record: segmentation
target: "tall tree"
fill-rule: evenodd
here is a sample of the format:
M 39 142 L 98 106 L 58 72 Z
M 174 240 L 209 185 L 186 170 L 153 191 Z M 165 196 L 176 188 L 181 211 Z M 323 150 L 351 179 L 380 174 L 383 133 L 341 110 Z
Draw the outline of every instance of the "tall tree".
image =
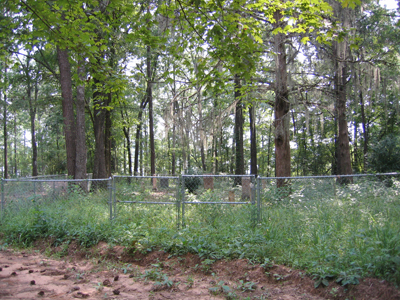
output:
M 274 38 L 275 62 L 275 105 L 274 103 L 275 118 L 275 177 L 290 177 L 291 173 L 290 137 L 289 129 L 290 123 L 290 116 L 289 111 L 290 107 L 287 77 L 287 72 L 286 35 L 279 31 Z M 275 21 L 273 29 L 284 28 L 286 24 L 281 11 L 277 10 L 274 14 Z M 285 180 L 279 179 L 276 186 L 280 187 L 284 185 Z
M 68 176 L 73 178 L 75 177 L 76 157 L 77 150 L 75 136 L 76 138 L 76 131 L 75 118 L 73 104 L 72 85 L 72 81 L 71 66 L 70 66 L 68 50 L 57 47 L 57 54 L 60 73 L 60 81 L 62 96 L 62 106 L 64 125 L 64 130 L 66 147 L 67 161 L 67 168 Z
M 252 174 L 256 176 L 258 175 L 257 154 L 257 145 L 256 124 L 256 112 L 255 103 L 250 103 L 249 111 L 250 133 L 250 153 L 251 151 L 250 158 L 250 174 Z
M 339 175 L 352 175 L 352 169 L 350 149 L 348 126 L 346 114 L 347 110 L 347 94 L 348 70 L 347 61 L 349 58 L 349 46 L 347 40 L 343 39 L 342 41 L 334 41 L 333 46 L 333 55 L 335 72 L 334 76 L 335 80 L 335 93 L 338 124 L 337 155 L 337 167 Z M 336 15 L 340 20 L 344 28 L 350 28 L 350 8 L 344 8 L 340 5 L 336 5 Z M 348 178 L 346 179 L 341 179 L 340 182 L 352 182 L 352 178 Z
M 235 123 L 234 127 L 235 149 L 235 175 L 241 175 L 245 174 L 244 165 L 244 152 L 243 131 L 243 127 L 244 123 L 243 116 L 243 104 L 241 90 L 241 79 L 239 75 L 234 75 L 234 97 L 236 105 L 235 106 Z M 242 184 L 239 176 L 235 182 L 236 185 Z
M 0 62 L 0 66 L 2 67 L 2 75 L 0 78 L 0 100 L 3 96 L 3 132 L 4 154 L 4 167 L 3 178 L 7 179 L 9 171 L 8 170 L 8 132 L 7 128 L 8 122 L 8 100 L 7 98 L 9 89 L 8 70 L 8 60 L 9 58 L 5 55 L 4 62 Z
M 82 179 L 86 178 L 87 174 L 87 156 L 86 145 L 85 122 L 85 90 L 86 68 L 86 64 L 84 59 L 80 59 L 78 62 L 78 68 L 77 72 L 79 77 L 79 82 L 76 89 L 76 141 L 75 148 L 76 146 L 75 159 L 75 166 L 74 179 Z

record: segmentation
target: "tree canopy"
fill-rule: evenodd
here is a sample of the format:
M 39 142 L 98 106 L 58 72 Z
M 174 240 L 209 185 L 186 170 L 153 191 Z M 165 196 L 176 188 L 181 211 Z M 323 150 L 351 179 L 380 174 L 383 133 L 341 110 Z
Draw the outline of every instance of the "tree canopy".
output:
M 399 101 L 399 10 L 389 10 L 380 6 L 378 1 L 347 0 L 343 1 L 301 0 L 288 1 L 244 0 L 222 1 L 218 0 L 118 1 L 99 0 L 81 1 L 6 0 L 0 15 L 0 100 L 2 104 L 3 177 L 63 173 L 75 178 L 86 178 L 88 172 L 95 178 L 105 178 L 112 174 L 147 175 L 179 174 L 194 170 L 205 173 L 229 173 L 287 177 L 295 175 L 345 174 L 381 171 L 376 161 L 389 145 L 398 143 L 400 106 Z

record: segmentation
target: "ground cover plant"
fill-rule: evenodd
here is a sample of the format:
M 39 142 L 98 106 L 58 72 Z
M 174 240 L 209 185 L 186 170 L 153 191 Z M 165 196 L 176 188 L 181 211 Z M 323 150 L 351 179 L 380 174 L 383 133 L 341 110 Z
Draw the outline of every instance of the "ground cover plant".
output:
M 108 189 L 101 189 L 83 193 L 79 188 L 72 188 L 61 197 L 55 199 L 36 199 L 16 210 L 5 211 L 1 219 L 0 229 L 2 244 L 28 247 L 38 240 L 47 239 L 51 245 L 67 249 L 69 244 L 75 243 L 83 247 L 91 247 L 103 241 L 110 245 L 123 245 L 128 253 L 147 253 L 162 250 L 173 256 L 180 257 L 189 253 L 196 254 L 202 261 L 196 268 L 207 273 L 214 263 L 222 259 L 247 259 L 254 264 L 259 264 L 268 272 L 268 268 L 277 264 L 300 270 L 314 280 L 315 287 L 331 286 L 335 282 L 347 288 L 358 283 L 364 277 L 377 277 L 400 285 L 400 182 L 395 177 L 390 188 L 381 180 L 364 179 L 354 180 L 353 184 L 341 185 L 331 178 L 318 180 L 293 180 L 283 188 L 277 190 L 272 182 L 265 180 L 260 194 L 261 210 L 260 219 L 254 224 L 255 206 L 250 204 L 236 205 L 192 205 L 187 208 L 184 226 L 177 226 L 177 205 L 166 204 L 122 203 L 118 205 L 116 217 L 111 222 L 109 216 Z M 222 190 L 200 191 L 189 195 L 202 202 L 217 200 Z M 284 275 L 271 272 L 269 276 L 277 281 L 284 280 Z M 242 289 L 252 289 L 252 283 L 242 282 L 237 284 Z M 212 292 L 224 291 L 224 285 L 216 285 Z M 125 183 L 125 193 L 132 196 L 129 183 Z M 157 281 L 171 283 L 165 278 L 159 277 Z M 147 198 L 152 192 L 147 191 Z

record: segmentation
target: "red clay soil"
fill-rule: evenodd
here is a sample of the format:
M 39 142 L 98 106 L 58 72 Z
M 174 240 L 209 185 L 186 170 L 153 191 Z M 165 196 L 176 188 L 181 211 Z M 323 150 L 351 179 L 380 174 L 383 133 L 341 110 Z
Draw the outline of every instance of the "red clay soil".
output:
M 375 299 L 390 300 L 400 299 L 400 291 L 386 281 L 370 278 L 363 279 L 360 284 L 344 288 L 331 281 L 328 287 L 314 288 L 314 282 L 302 272 L 284 266 L 274 265 L 267 269 L 249 263 L 245 260 L 217 261 L 203 261 L 196 255 L 188 254 L 178 257 L 173 257 L 162 251 L 151 252 L 146 255 L 118 246 L 111 247 L 103 242 L 91 249 L 82 250 L 74 242 L 67 248 L 49 248 L 43 243 L 32 249 L 22 252 L 9 249 L 0 251 L 0 299 L 151 299 L 191 299 L 195 300 L 210 299 L 274 299 L 291 300 L 343 299 L 371 300 Z

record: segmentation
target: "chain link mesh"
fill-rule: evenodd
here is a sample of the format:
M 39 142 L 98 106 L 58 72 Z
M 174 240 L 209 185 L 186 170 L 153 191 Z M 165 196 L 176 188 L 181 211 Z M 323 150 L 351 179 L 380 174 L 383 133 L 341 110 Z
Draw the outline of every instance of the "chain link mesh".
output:
M 232 175 L 183 175 L 179 177 L 173 176 L 149 176 L 139 177 L 117 176 L 107 179 L 68 180 L 64 178 L 48 178 L 2 179 L 1 208 L 2 214 L 40 206 L 69 201 L 73 204 L 80 203 L 79 209 L 95 205 L 94 214 L 116 218 L 146 221 L 150 227 L 172 226 L 171 227 L 181 226 L 222 228 L 227 226 L 246 225 L 253 226 L 262 219 L 269 219 L 268 209 L 274 206 L 308 210 L 312 207 L 327 205 L 348 201 L 350 204 L 367 195 L 386 201 L 400 194 L 400 173 L 367 175 L 296 177 L 286 178 L 282 187 L 277 188 L 277 178 Z
M 197 227 L 211 226 L 217 228 L 229 226 L 234 226 L 239 223 L 244 224 L 254 222 L 254 205 L 256 199 L 255 188 L 255 180 L 254 176 L 216 175 L 184 175 L 182 178 L 182 224 L 185 226 L 199 226 Z
M 150 222 L 152 227 L 159 226 L 157 227 L 168 226 L 175 227 L 179 221 L 179 199 L 178 195 L 179 187 L 179 177 L 171 176 L 146 176 L 138 177 L 114 176 L 114 187 L 115 191 L 114 196 L 115 212 L 114 217 L 130 220 L 140 220 Z
M 85 201 L 85 199 L 94 197 L 102 201 L 108 205 L 110 199 L 108 191 L 108 180 L 91 180 L 93 179 L 83 180 L 51 179 L 28 178 L 26 179 L 3 179 L 2 182 L 1 208 L 3 213 L 9 212 L 13 212 L 34 207 L 37 208 L 44 205 L 48 205 L 62 201 Z
M 345 201 L 357 203 L 356 202 L 364 197 L 370 196 L 384 200 L 400 194 L 400 174 L 395 173 L 383 175 L 378 174 L 374 175 L 331 176 L 297 177 L 287 178 L 284 186 L 277 187 L 277 178 L 258 177 L 258 199 L 260 212 L 260 216 L 265 220 L 269 217 L 268 209 L 273 206 L 302 209 L 308 210 L 316 206 L 320 207 L 332 205 L 340 205 Z

